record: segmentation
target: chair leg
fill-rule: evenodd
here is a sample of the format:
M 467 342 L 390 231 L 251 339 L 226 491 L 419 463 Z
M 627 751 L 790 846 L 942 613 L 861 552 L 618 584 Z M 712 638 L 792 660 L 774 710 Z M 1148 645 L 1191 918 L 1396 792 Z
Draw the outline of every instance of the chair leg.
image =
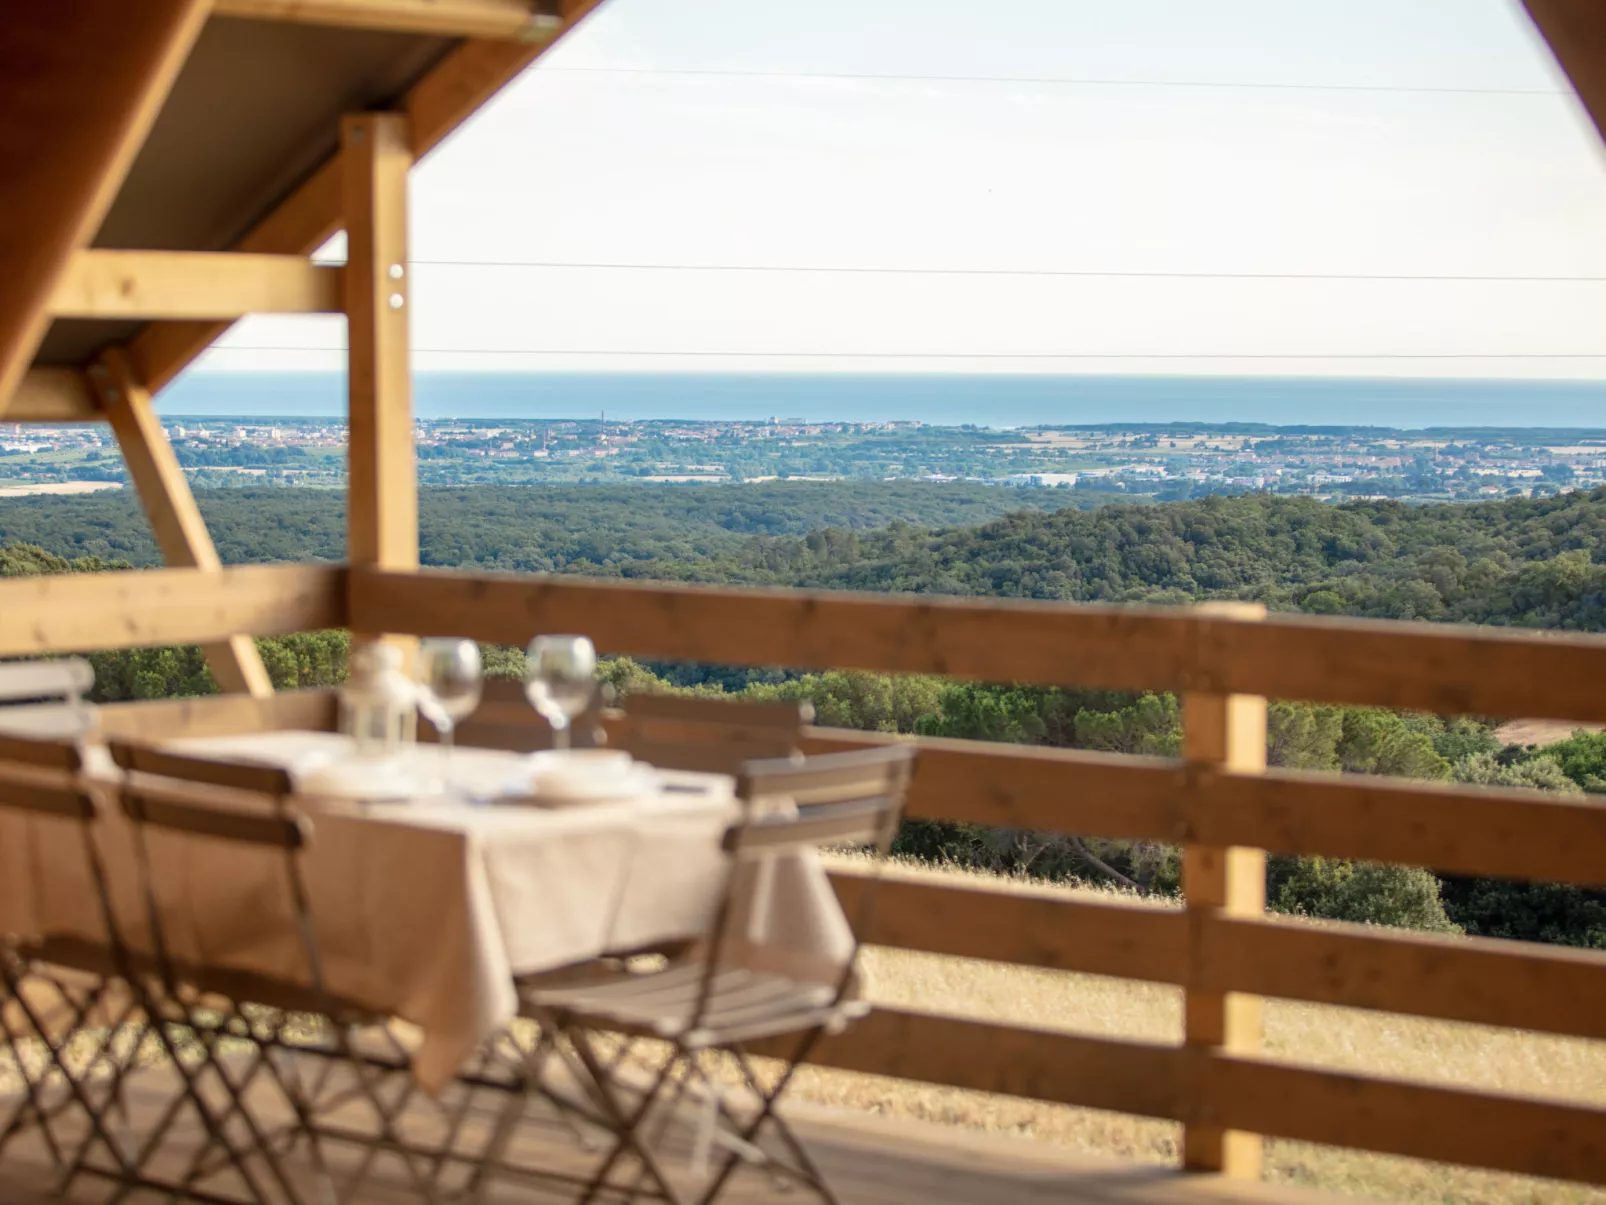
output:
M 396 1129 L 396 1122 L 405 1111 L 418 1087 L 409 1078 L 393 1104 L 387 1107 L 379 1091 L 379 1081 L 390 1069 L 369 1062 L 351 1041 L 351 1027 L 342 1027 L 342 1054 L 352 1069 L 362 1095 L 372 1110 L 378 1126 L 378 1135 L 368 1146 L 362 1161 L 347 1183 L 343 1197 L 351 1201 L 369 1176 L 375 1158 L 382 1148 L 396 1154 L 403 1162 L 414 1192 L 429 1205 L 438 1205 L 439 1197 L 433 1177 L 419 1168 L 413 1148 L 402 1140 Z
M 187 1102 L 208 1137 L 185 1170 L 183 1191 L 194 1192 L 194 1180 L 215 1173 L 224 1165 L 231 1166 L 255 1201 L 270 1205 L 273 1201 L 247 1162 L 252 1151 L 268 1152 L 268 1173 L 287 1200 L 296 1205 L 300 1199 L 283 1168 L 271 1156 L 271 1148 L 240 1095 L 250 1082 L 247 1078 L 238 1089 L 222 1069 L 217 1048 L 218 1035 L 214 1026 L 198 1018 L 195 1011 L 176 999 L 161 1001 L 149 992 L 146 1006 L 153 1028 L 180 1080 L 181 1094 L 169 1106 L 139 1153 L 135 1169 L 141 1178 Z M 222 1085 L 226 1099 L 221 1114 L 205 1099 L 201 1084 L 208 1068 Z M 237 1111 L 250 1143 L 243 1152 L 229 1139 L 224 1126 Z M 192 1069 L 185 1060 L 179 1037 L 175 1034 L 190 1033 L 200 1053 L 200 1065 Z M 216 1149 L 223 1156 L 223 1164 L 209 1168 L 206 1162 Z M 166 1005 L 170 1002 L 180 1014 L 177 1020 L 171 1016 Z M 170 1191 L 171 1185 L 159 1185 Z
M 673 1205 L 685 1205 L 685 1197 L 674 1187 L 660 1161 L 640 1135 L 641 1124 L 648 1117 L 674 1070 L 683 1060 L 686 1052 L 678 1046 L 642 1095 L 633 1110 L 627 1110 L 618 1098 L 616 1085 L 607 1076 L 606 1067 L 598 1057 L 588 1035 L 581 1029 L 570 1029 L 569 1038 L 596 1087 L 598 1096 L 612 1122 L 615 1143 L 592 1178 L 580 1200 L 580 1205 L 589 1205 L 601 1193 L 610 1189 L 607 1180 L 613 1169 L 626 1154 L 634 1156 L 657 1186 L 661 1195 Z
M 735 1140 L 745 1148 L 756 1148 L 756 1140 L 767 1122 L 776 1132 L 796 1162 L 794 1167 L 766 1157 L 766 1162 L 772 1171 L 786 1178 L 798 1181 L 810 1188 L 828 1205 L 838 1205 L 837 1198 L 826 1181 L 823 1173 L 793 1130 L 775 1110 L 787 1086 L 823 1034 L 823 1029 L 816 1028 L 805 1035 L 772 1089 L 766 1091 L 744 1049 L 738 1044 L 730 1049 L 750 1090 L 758 1097 L 760 1104 L 757 1114 L 736 1133 Z M 698 1205 L 711 1205 L 744 1159 L 740 1151 L 729 1154 L 698 1200 Z
M 655 1133 L 650 1134 L 647 1141 L 650 1146 L 661 1146 L 685 1098 L 694 1077 L 703 1078 L 699 1065 L 698 1052 L 689 1052 L 666 1107 L 660 1108 L 658 1123 Z M 647 1178 L 645 1165 L 638 1164 L 637 1174 L 626 1196 L 626 1205 L 630 1205 L 638 1197 Z M 610 1064 L 610 1075 L 614 1073 L 622 1060 L 616 1057 Z M 644 1129 L 652 1124 L 649 1117 L 644 1124 Z
M 22 1084 L 23 1096 L 0 1132 L 0 1153 L 12 1138 L 32 1127 L 37 1128 L 53 1166 L 59 1168 L 64 1164 L 64 1157 L 51 1123 L 52 1111 L 46 1108 L 43 1079 L 30 1071 L 22 1046 L 22 1038 L 8 1025 L 0 1027 L 10 1059 Z M 4 996 L 0 996 L 0 1010 L 4 1009 L 6 1001 L 18 995 L 14 981 L 8 973 L 6 977 Z M 45 1077 L 55 1062 L 51 1058 L 44 1072 Z M 38 1035 L 37 1039 L 49 1046 L 46 1035 Z
M 84 1094 L 89 1095 L 88 1083 L 98 1067 L 105 1063 L 110 1072 L 99 1114 L 104 1132 L 111 1137 L 105 1119 L 114 1112 L 120 1115 L 126 1130 L 128 1119 L 125 1091 L 127 1077 L 137 1066 L 150 1027 L 143 1021 L 136 1022 L 132 1049 L 120 1059 L 115 1048 L 119 1037 L 130 1024 L 139 1007 L 136 994 L 130 989 L 121 1008 L 98 1039 L 81 1073 L 75 1077 L 65 1058 L 57 1058 L 58 1073 L 65 1079 L 73 1078 L 85 1085 Z M 79 1002 L 73 1002 L 74 1013 L 67 1033 L 87 1032 L 89 1017 L 102 1003 L 112 982 L 102 980 Z M 87 1159 L 94 1146 L 96 1132 L 92 1129 L 69 1160 L 60 1186 L 63 1193 L 78 1176 L 87 1172 Z M 131 1166 L 125 1158 L 118 1161 L 125 1171 Z M 64 998 L 71 1000 L 63 990 Z
M 64 1156 L 58 1182 L 58 1190 L 64 1193 L 81 1171 L 88 1156 L 97 1143 L 106 1151 L 116 1167 L 115 1177 L 126 1179 L 134 1169 L 117 1142 L 105 1127 L 104 1110 L 96 1106 L 80 1077 L 73 1075 L 64 1047 L 71 1041 L 71 1035 L 80 1031 L 87 1008 L 77 1006 L 58 984 L 57 988 L 73 1007 L 74 1017 L 61 1041 L 52 1040 L 50 1027 L 45 1024 L 20 988 L 21 983 L 15 980 L 11 998 L 29 1026 L 43 1042 L 51 1067 L 60 1077 L 72 1102 L 83 1113 L 90 1131 L 72 1158 Z M 42 1112 L 39 1117 L 42 1123 L 49 1114 Z
M 207 1165 L 207 1157 L 221 1145 L 225 1163 L 234 1162 L 232 1144 L 227 1141 L 227 1129 L 232 1119 L 238 1117 L 248 1133 L 249 1145 L 239 1156 L 242 1163 L 254 1153 L 266 1164 L 272 1177 L 292 1200 L 296 1195 L 291 1187 L 289 1174 L 280 1161 L 280 1152 L 275 1150 L 272 1136 L 261 1129 L 245 1098 L 265 1069 L 273 1080 L 271 1065 L 263 1047 L 234 1028 L 234 1022 L 246 1020 L 238 1007 L 232 1007 L 216 1027 L 196 1031 L 206 1053 L 203 1070 L 209 1068 L 222 1087 L 226 1098 L 224 1106 L 214 1118 L 211 1136 L 190 1163 L 181 1185 L 181 1191 L 191 1191 L 195 1183 L 218 1170 L 223 1164 Z M 230 1078 L 220 1043 L 229 1036 L 252 1042 L 249 1059 L 238 1079 Z M 252 1032 L 246 1021 L 246 1035 Z M 285 1150 L 293 1149 L 293 1142 Z

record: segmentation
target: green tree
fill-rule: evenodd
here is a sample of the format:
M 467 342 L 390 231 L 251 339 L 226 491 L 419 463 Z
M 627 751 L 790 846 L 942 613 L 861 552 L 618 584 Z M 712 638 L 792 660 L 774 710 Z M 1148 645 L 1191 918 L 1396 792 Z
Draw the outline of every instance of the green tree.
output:
M 1366 924 L 1384 925 L 1444 933 L 1461 932 L 1446 912 L 1438 879 L 1426 870 L 1373 863 L 1319 858 L 1274 859 L 1269 887 L 1269 906 L 1275 910 L 1302 916 Z
M 1314 771 L 1337 771 L 1340 767 L 1338 748 L 1344 733 L 1344 714 L 1341 708 L 1309 706 L 1278 701 L 1269 704 L 1267 718 L 1268 740 L 1268 763 L 1273 766 Z
M 1581 729 L 1574 732 L 1569 739 L 1549 745 L 1540 750 L 1540 755 L 1555 762 L 1568 779 L 1587 791 L 1606 794 L 1606 732 L 1593 732 Z
M 1174 756 L 1180 751 L 1181 729 L 1179 709 L 1174 695 L 1145 693 L 1130 705 L 1114 711 L 1098 711 L 1085 707 L 1076 713 L 1074 728 L 1077 747 L 1101 751 L 1159 756 Z
M 945 687 L 938 696 L 938 710 L 918 720 L 914 730 L 923 735 L 1030 744 L 1041 743 L 1046 732 L 1038 694 L 1023 688 L 1011 688 L 972 683 L 962 683 Z
M 912 733 L 924 718 L 938 714 L 945 683 L 931 676 L 878 674 L 854 671 L 831 671 L 818 674 L 809 674 L 780 683 L 754 683 L 742 691 L 743 697 L 759 700 L 776 699 L 805 700 L 814 704 L 816 723 L 825 726 L 852 728 L 865 731 Z
M 1432 736 L 1422 723 L 1413 724 L 1400 714 L 1376 708 L 1353 708 L 1344 710 L 1341 737 L 1336 750 L 1341 769 L 1347 772 L 1442 780 L 1449 775 L 1450 764 L 1435 748 Z

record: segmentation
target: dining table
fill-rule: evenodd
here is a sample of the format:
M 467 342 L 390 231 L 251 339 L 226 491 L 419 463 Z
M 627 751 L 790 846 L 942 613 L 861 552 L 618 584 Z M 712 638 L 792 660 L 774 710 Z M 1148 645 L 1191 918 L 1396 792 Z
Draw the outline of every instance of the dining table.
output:
M 506 1031 L 518 1010 L 516 979 L 706 937 L 728 889 L 733 902 L 722 957 L 807 979 L 834 983 L 854 950 L 851 930 L 819 858 L 811 851 L 777 855 L 733 878 L 723 837 L 744 812 L 731 776 L 649 768 L 618 777 L 618 788 L 583 800 L 543 798 L 527 755 L 483 748 L 406 745 L 392 754 L 385 774 L 416 782 L 416 789 L 395 800 L 367 801 L 304 792 L 322 767 L 361 759 L 353 740 L 339 733 L 283 730 L 169 740 L 160 746 L 173 752 L 284 767 L 299 787 L 289 802 L 310 820 L 312 839 L 298 855 L 325 986 L 334 995 L 417 1028 L 412 1074 L 425 1091 L 441 1091 L 479 1047 Z M 147 831 L 151 880 L 174 961 L 311 983 L 282 852 L 160 830 Z M 105 941 L 104 915 L 75 822 L 0 811 L 0 934 Z M 85 781 L 104 798 L 93 834 L 106 868 L 107 892 L 121 937 L 134 950 L 151 948 L 131 825 L 115 803 L 119 772 L 92 735 L 86 739 Z

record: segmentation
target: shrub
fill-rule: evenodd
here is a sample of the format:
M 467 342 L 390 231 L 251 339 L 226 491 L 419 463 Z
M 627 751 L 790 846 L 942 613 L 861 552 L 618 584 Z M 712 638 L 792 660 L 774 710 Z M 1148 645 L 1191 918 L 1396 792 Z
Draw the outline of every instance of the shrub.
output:
M 1606 893 L 1568 885 L 1508 881 L 1488 878 L 1447 878 L 1442 889 L 1448 914 L 1469 934 L 1482 936 L 1606 949 Z
M 1453 765 L 1451 775 L 1455 781 L 1472 784 L 1545 790 L 1562 794 L 1582 795 L 1583 789 L 1565 774 L 1562 766 L 1550 756 L 1544 755 L 1504 764 L 1493 753 L 1481 752 L 1464 757 Z
M 1462 931 L 1446 913 L 1438 879 L 1427 870 L 1389 865 L 1318 858 L 1274 858 L 1269 871 L 1268 896 L 1272 910 L 1308 917 L 1447 933 Z
M 1587 791 L 1606 794 L 1606 732 L 1592 732 L 1577 729 L 1569 739 L 1548 746 L 1540 751 L 1540 755 L 1553 759 L 1569 779 Z

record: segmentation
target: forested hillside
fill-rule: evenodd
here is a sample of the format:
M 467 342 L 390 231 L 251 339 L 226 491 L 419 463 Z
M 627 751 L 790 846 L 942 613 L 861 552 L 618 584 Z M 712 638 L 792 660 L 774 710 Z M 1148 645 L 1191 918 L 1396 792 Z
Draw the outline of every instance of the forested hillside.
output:
M 1094 510 L 1012 514 L 982 525 L 931 532 L 904 527 L 754 540 L 719 575 L 730 579 L 825 587 L 1116 602 L 1180 603 L 1210 597 L 1259 598 L 1275 608 L 1313 612 L 1599 630 L 1606 628 L 1606 489 L 1551 498 L 1414 507 L 1384 500 L 1333 505 L 1306 499 L 1257 495 L 1152 505 L 1110 505 Z
M 1606 489 L 1547 498 L 1414 507 L 1386 500 L 1329 505 L 1309 499 L 1255 495 L 1150 505 L 1113 504 L 1094 509 L 1020 509 L 1069 501 L 1072 492 L 904 482 L 790 483 L 737 486 L 659 487 L 475 487 L 423 491 L 421 553 L 425 564 L 527 572 L 550 571 L 665 579 L 1098 601 L 1178 603 L 1209 597 L 1259 598 L 1277 609 L 1606 631 Z M 337 559 L 342 555 L 344 514 L 341 495 L 322 491 L 231 490 L 200 493 L 202 506 L 225 561 Z M 157 554 L 130 496 L 118 495 L 0 500 L 0 544 L 23 541 L 69 557 L 95 556 L 153 565 Z
M 975 484 L 903 482 L 778 482 L 730 486 L 480 486 L 424 489 L 421 494 L 421 555 L 425 564 L 530 572 L 614 573 L 648 564 L 675 564 L 734 556 L 754 537 L 801 536 L 820 529 L 859 530 L 900 522 L 926 527 L 979 523 L 1026 507 L 1049 508 L 1073 503 L 1071 491 L 1015 490 Z M 344 554 L 344 496 L 338 491 L 267 489 L 196 490 L 197 500 L 225 562 L 341 559 Z M 145 566 L 161 562 L 133 495 L 122 492 L 0 499 L 0 544 L 29 543 L 70 558 L 94 556 Z

